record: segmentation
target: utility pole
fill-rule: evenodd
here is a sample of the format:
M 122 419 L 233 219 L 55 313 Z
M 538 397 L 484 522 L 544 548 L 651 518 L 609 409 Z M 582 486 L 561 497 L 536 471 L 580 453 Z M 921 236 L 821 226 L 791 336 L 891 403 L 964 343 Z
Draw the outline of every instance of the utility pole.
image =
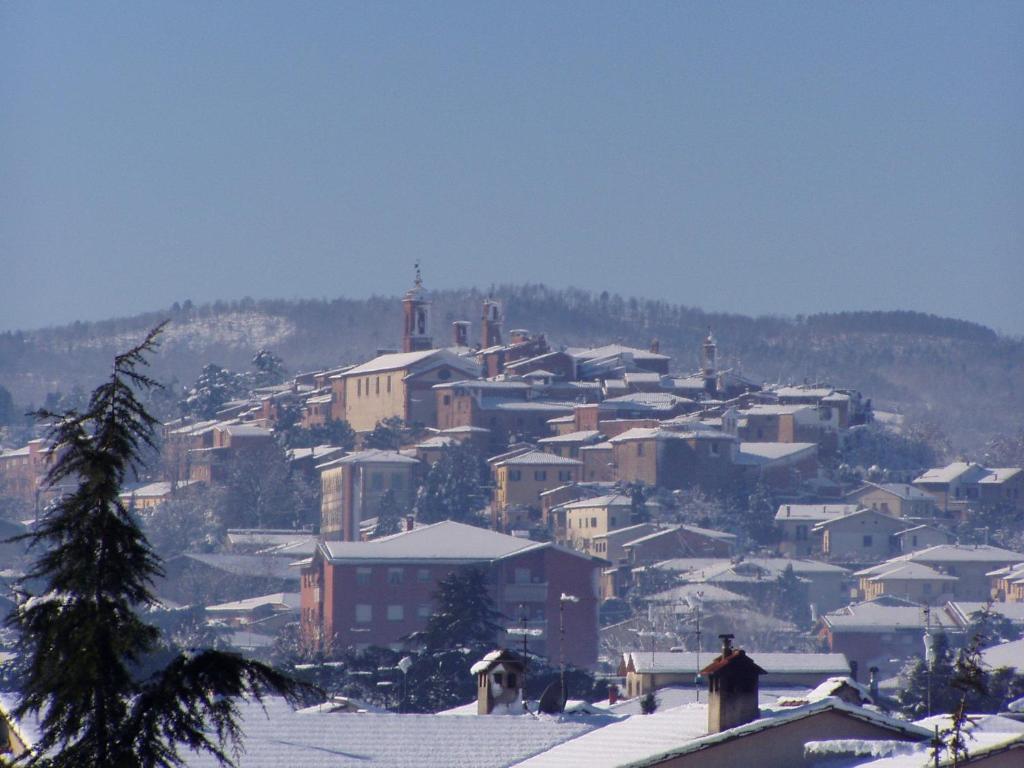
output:
M 934 661 L 933 644 L 930 629 L 930 607 L 926 605 L 924 608 L 925 628 L 924 640 L 925 648 L 926 676 L 926 708 L 927 716 L 931 717 L 932 711 L 931 700 L 932 672 Z

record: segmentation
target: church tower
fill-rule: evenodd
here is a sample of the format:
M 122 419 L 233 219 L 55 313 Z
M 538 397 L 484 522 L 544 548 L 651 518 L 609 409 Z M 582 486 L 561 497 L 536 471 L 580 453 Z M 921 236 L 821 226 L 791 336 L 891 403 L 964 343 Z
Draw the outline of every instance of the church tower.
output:
M 710 327 L 709 326 L 707 336 L 702 346 L 701 367 L 701 374 L 703 378 L 705 391 L 710 395 L 714 395 L 717 391 L 717 365 L 716 361 L 717 353 L 717 346 Z
M 402 352 L 409 352 L 433 349 L 432 339 L 430 335 L 430 303 L 423 285 L 418 261 L 415 266 L 415 280 L 414 285 L 405 295 L 402 302 L 404 324 L 403 329 Z

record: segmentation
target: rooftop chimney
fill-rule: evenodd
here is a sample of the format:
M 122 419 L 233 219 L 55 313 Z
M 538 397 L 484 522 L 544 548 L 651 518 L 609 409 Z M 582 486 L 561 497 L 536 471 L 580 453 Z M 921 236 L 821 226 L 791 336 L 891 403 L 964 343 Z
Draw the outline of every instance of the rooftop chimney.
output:
M 502 649 L 490 652 L 472 666 L 471 671 L 476 676 L 478 697 L 477 715 L 502 714 L 523 714 L 523 686 L 525 675 L 525 664 L 523 658 L 514 652 Z
M 469 347 L 469 337 L 470 321 L 458 320 L 452 323 L 453 337 L 453 344 L 457 347 Z
M 414 528 L 414 516 L 410 514 L 411 515 L 406 515 L 405 520 L 405 531 L 412 531 Z
M 764 671 L 746 655 L 745 651 L 733 648 L 732 643 L 734 636 L 730 634 L 721 634 L 722 653 L 700 672 L 709 679 L 708 696 L 708 733 L 713 734 L 746 724 L 759 717 L 758 696 L 758 678 Z
M 649 350 L 652 353 L 656 354 L 660 353 L 660 342 L 658 338 L 653 338 L 650 343 Z

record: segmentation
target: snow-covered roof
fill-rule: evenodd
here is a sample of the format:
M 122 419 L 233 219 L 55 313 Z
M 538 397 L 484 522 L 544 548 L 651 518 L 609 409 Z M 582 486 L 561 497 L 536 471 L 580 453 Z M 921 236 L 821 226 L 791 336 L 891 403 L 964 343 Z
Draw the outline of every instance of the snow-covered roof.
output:
M 779 506 L 775 516 L 776 521 L 793 520 L 799 520 L 816 522 L 852 513 L 861 507 L 857 504 L 784 504 Z
M 251 611 L 265 606 L 269 606 L 281 611 L 297 611 L 300 603 L 300 593 L 284 592 L 279 592 L 208 606 L 204 609 L 209 613 L 229 613 Z
M 611 494 L 588 498 L 559 505 L 559 509 L 569 510 L 614 507 L 612 506 L 627 507 L 632 506 L 632 500 L 628 495 L 622 494 Z
M 565 351 L 577 360 L 586 361 L 616 356 L 625 354 L 631 356 L 634 360 L 669 361 L 671 357 L 639 348 L 630 347 L 618 344 L 609 344 L 604 346 L 591 348 L 570 348 Z
M 578 460 L 540 451 L 534 450 L 505 459 L 494 464 L 495 467 L 510 466 L 536 466 L 547 465 L 570 466 L 582 466 L 582 462 Z
M 161 498 L 172 493 L 173 490 L 180 490 L 200 482 L 196 480 L 185 480 L 174 483 L 167 481 L 158 481 L 134 486 L 130 486 L 120 494 L 121 498 L 126 499 L 131 497 L 144 499 L 147 498 Z
M 739 411 L 739 414 L 747 416 L 761 416 L 790 415 L 805 411 L 813 410 L 814 406 L 807 404 L 782 405 L 778 404 L 755 404 Z
M 1019 670 L 1024 668 L 1024 639 L 1003 643 L 984 649 L 981 653 L 984 663 L 994 670 L 1002 667 L 1011 667 Z
M 982 470 L 983 468 L 978 465 L 968 462 L 957 461 L 949 464 L 943 467 L 937 467 L 928 469 L 914 480 L 915 483 L 930 484 L 946 484 L 954 481 L 966 473 L 973 467 Z
M 927 621 L 923 606 L 907 600 L 893 596 L 884 595 L 873 600 L 856 603 L 823 615 L 822 620 L 832 631 L 883 632 L 904 629 L 923 629 L 927 622 L 934 627 L 955 629 L 957 625 L 942 611 L 933 609 Z
M 827 677 L 849 675 L 850 669 L 848 658 L 843 653 L 758 653 L 750 653 L 750 658 L 769 675 L 819 674 Z M 634 669 L 640 674 L 659 673 L 684 674 L 696 674 L 716 656 L 714 652 L 653 652 L 638 650 L 623 654 L 632 659 Z
M 945 574 L 920 563 L 903 563 L 876 575 L 869 577 L 868 581 L 877 582 L 882 582 L 890 580 L 935 581 L 958 581 L 958 577 Z
M 232 575 L 250 578 L 266 578 L 293 581 L 298 581 L 298 574 L 290 569 L 288 563 L 284 558 L 259 555 L 185 553 L 167 561 L 171 563 L 180 559 L 195 562 Z
M 600 432 L 596 430 L 585 430 L 583 431 L 573 432 L 540 439 L 536 442 L 543 445 L 566 443 L 571 443 L 595 441 L 600 438 Z
M 903 500 L 912 501 L 930 501 L 934 498 L 929 494 L 908 484 L 900 483 L 878 483 L 866 482 L 863 486 L 847 494 L 849 496 L 857 496 L 877 490 L 881 490 L 889 493 Z
M 643 543 L 652 539 L 668 535 L 682 531 L 692 533 L 699 536 L 730 542 L 736 540 L 736 535 L 731 533 L 684 524 L 680 524 L 647 534 L 634 540 L 628 542 L 623 546 L 631 546 Z
M 479 366 L 474 362 L 446 350 L 432 349 L 402 353 L 392 353 L 381 355 L 341 373 L 339 376 L 345 378 L 353 376 L 378 373 L 415 367 L 418 371 L 427 368 L 434 364 L 440 364 L 444 363 L 475 376 L 479 370 Z
M 316 466 L 318 470 L 331 468 L 342 465 L 367 463 L 386 464 L 419 464 L 418 460 L 395 451 L 376 449 L 368 449 L 352 453 L 341 458 L 332 460 Z
M 364 542 L 324 541 L 320 548 L 329 559 L 335 562 L 350 561 L 419 561 L 478 562 L 499 559 L 534 548 L 541 548 L 549 545 L 453 521 L 448 520 Z
M 525 715 L 520 717 L 449 717 L 427 714 L 295 712 L 280 698 L 272 697 L 265 701 L 266 712 L 258 703 L 241 704 L 240 709 L 245 750 L 238 758 L 239 768 L 281 768 L 286 765 L 307 768 L 363 768 L 367 766 L 415 766 L 419 768 L 504 768 L 612 722 L 613 718 L 596 715 L 564 716 Z M 190 753 L 184 758 L 187 768 L 214 768 L 219 765 L 212 757 Z

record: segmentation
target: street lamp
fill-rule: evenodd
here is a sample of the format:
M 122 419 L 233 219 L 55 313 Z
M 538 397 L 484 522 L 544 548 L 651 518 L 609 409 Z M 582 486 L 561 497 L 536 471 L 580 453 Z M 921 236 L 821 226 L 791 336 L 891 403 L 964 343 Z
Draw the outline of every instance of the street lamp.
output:
M 564 607 L 566 603 L 579 603 L 579 597 L 572 595 L 563 592 L 559 599 L 559 619 L 560 637 L 559 644 L 561 697 L 563 709 L 567 698 L 567 691 L 565 681 L 564 638 L 565 633 L 564 618 Z

